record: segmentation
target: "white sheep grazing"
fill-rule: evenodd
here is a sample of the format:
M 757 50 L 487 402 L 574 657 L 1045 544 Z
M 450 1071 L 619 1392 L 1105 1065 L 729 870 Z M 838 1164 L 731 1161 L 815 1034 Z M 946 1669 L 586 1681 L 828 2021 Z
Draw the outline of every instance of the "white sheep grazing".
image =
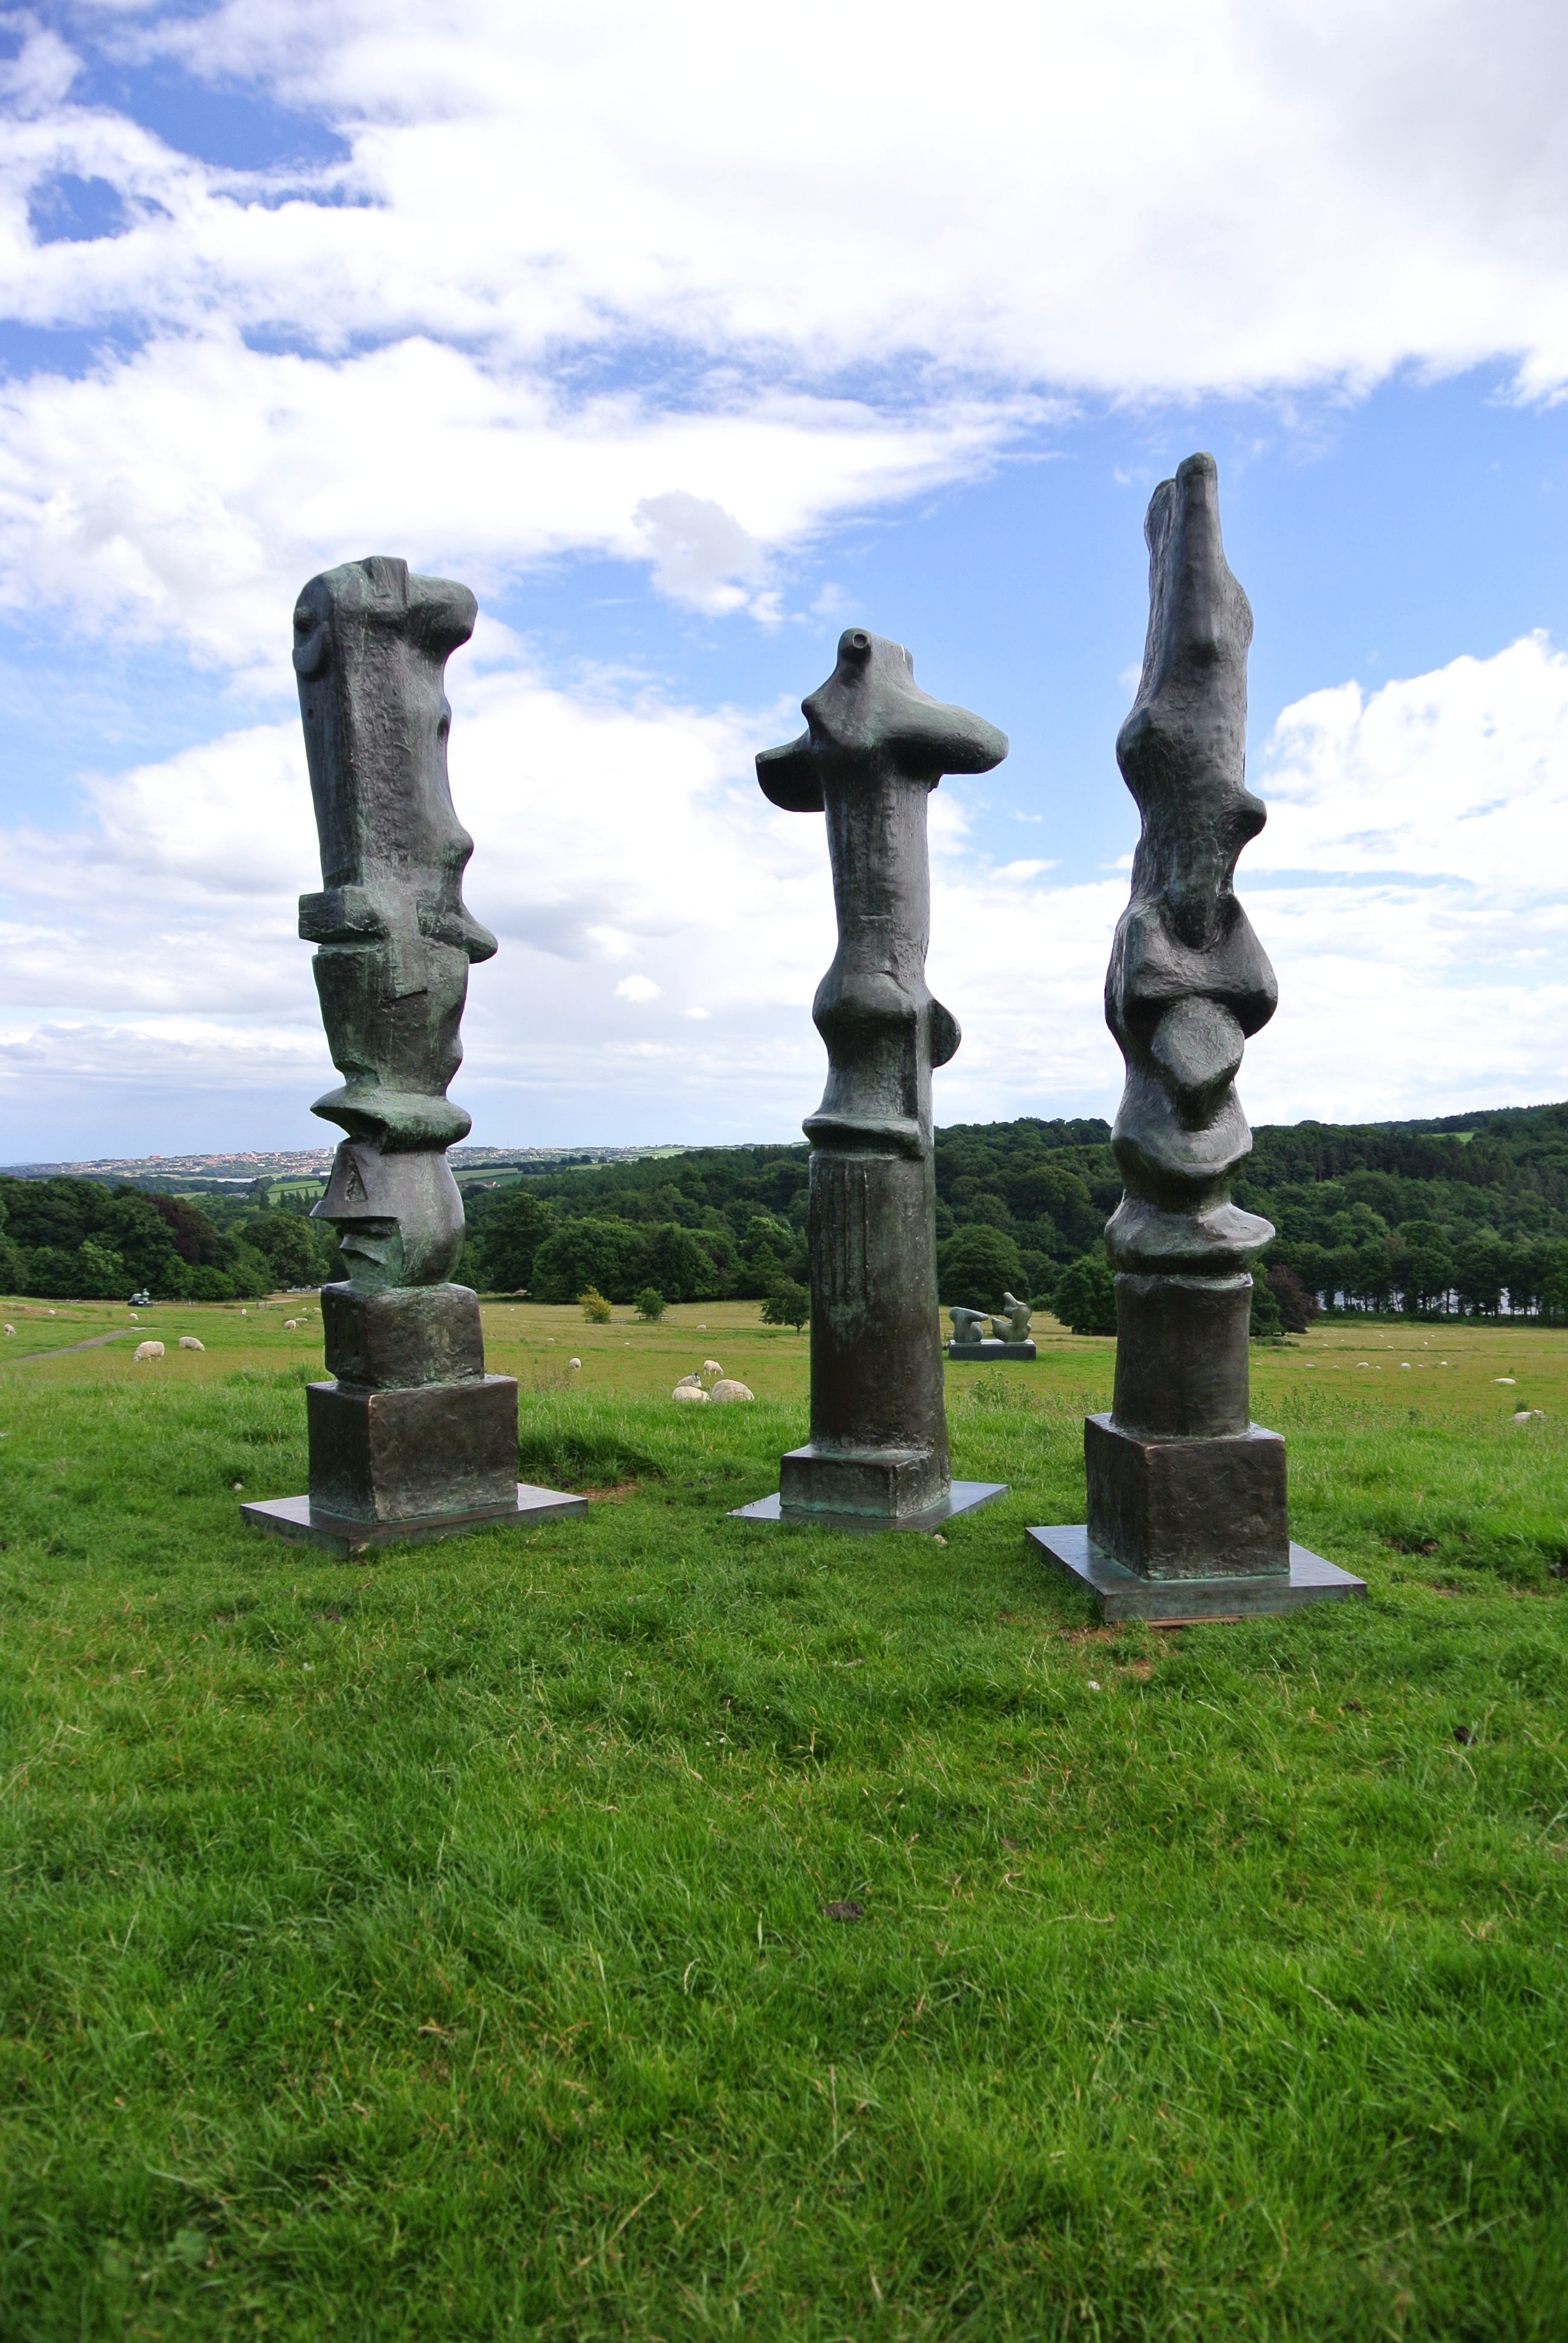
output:
M 146 1340 L 137 1344 L 133 1354 L 133 1363 L 161 1359 L 165 1356 L 165 1345 L 159 1341 Z
M 283 1331 L 297 1331 L 299 1322 L 297 1318 L 283 1322 Z
M 4 1336 L 13 1338 L 15 1334 L 15 1327 L 8 1323 L 4 1326 Z
M 205 1353 L 205 1345 L 199 1339 L 190 1335 L 178 1337 L 178 1348 L 183 1351 Z
M 709 1394 L 703 1387 L 698 1375 L 694 1373 L 681 1379 L 672 1392 L 672 1398 L 678 1402 L 689 1402 L 708 1403 Z
M 755 1394 L 742 1383 L 733 1378 L 722 1378 L 711 1387 L 709 1396 L 714 1403 L 751 1402 Z
M 580 1371 L 582 1363 L 579 1357 L 574 1356 L 568 1359 L 568 1365 L 569 1371 Z
M 723 1374 L 723 1370 L 719 1363 L 715 1360 L 709 1359 L 704 1361 L 701 1371 L 703 1374 L 720 1378 Z

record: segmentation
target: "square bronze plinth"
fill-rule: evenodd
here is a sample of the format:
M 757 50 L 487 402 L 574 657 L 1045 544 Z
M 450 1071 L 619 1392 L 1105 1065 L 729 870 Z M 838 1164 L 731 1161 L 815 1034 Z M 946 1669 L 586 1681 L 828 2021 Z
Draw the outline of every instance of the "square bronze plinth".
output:
M 984 1505 L 1008 1493 L 1008 1485 L 954 1481 L 942 1499 L 920 1514 L 895 1517 L 833 1512 L 782 1511 L 779 1493 L 731 1512 L 730 1518 L 786 1525 L 823 1527 L 859 1534 L 888 1531 L 931 1534 L 950 1520 Z
M 467 1511 L 376 1522 L 329 1513 L 314 1505 L 308 1495 L 246 1503 L 240 1509 L 246 1522 L 263 1534 L 292 1544 L 319 1546 L 341 1559 L 397 1544 L 420 1544 L 494 1527 L 527 1528 L 551 1518 L 586 1516 L 588 1505 L 586 1497 L 515 1483 L 509 1503 Z
M 1091 1594 L 1104 1621 L 1138 1620 L 1160 1627 L 1283 1614 L 1317 1602 L 1365 1598 L 1366 1583 L 1292 1542 L 1286 1572 L 1250 1578 L 1233 1575 L 1161 1581 L 1141 1578 L 1092 1543 L 1084 1524 L 1029 1528 L 1025 1536 L 1067 1581 Z
M 781 1491 L 734 1512 L 731 1518 L 832 1528 L 862 1534 L 887 1531 L 932 1532 L 947 1521 L 1006 1494 L 1007 1485 L 945 1480 L 928 1452 L 868 1452 L 860 1454 L 823 1453 L 809 1447 L 787 1453 L 781 1461 Z
M 489 1526 L 522 1526 L 552 1516 L 586 1514 L 586 1498 L 517 1483 L 518 1399 L 515 1379 L 480 1374 L 457 1381 L 380 1391 L 337 1380 L 307 1387 L 310 1486 L 305 1495 L 245 1504 L 241 1513 L 257 1531 L 294 1543 L 317 1544 L 341 1557 L 397 1544 L 422 1543 Z
M 317 1512 L 384 1523 L 441 1513 L 461 1513 L 509 1505 L 517 1484 L 518 1399 L 514 1378 L 487 1375 L 460 1382 L 388 1390 L 362 1389 L 340 1381 L 310 1384 L 307 1389 L 310 1500 Z
M 1238 1433 L 1205 1438 L 1151 1437 L 1121 1429 L 1107 1415 L 1093 1415 L 1084 1422 L 1089 1534 L 1095 1544 L 1140 1577 L 1166 1580 L 1228 1575 L 1251 1578 L 1288 1574 L 1290 1544 L 1287 1518 L 1285 1444 L 1281 1436 L 1254 1424 Z
M 1317 1601 L 1365 1597 L 1365 1583 L 1290 1540 L 1287 1522 L 1285 1444 L 1280 1436 L 1253 1423 L 1241 1432 L 1199 1438 L 1159 1438 L 1130 1433 L 1101 1414 L 1084 1422 L 1090 1519 L 1087 1524 L 1030 1527 L 1025 1534 L 1060 1572 L 1092 1594 L 1105 1620 L 1136 1619 L 1164 1625 L 1283 1614 Z

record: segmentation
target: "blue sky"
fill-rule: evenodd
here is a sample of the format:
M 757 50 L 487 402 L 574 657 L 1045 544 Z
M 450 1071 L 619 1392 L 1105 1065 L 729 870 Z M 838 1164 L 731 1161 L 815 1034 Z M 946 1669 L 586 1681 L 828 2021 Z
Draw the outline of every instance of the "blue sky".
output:
M 452 669 L 454 794 L 477 843 L 467 893 L 503 951 L 474 978 L 459 1095 L 493 1142 L 787 1137 L 817 1101 L 822 1060 L 808 1006 L 832 939 L 820 829 L 761 804 L 749 759 L 789 730 L 850 619 L 908 642 L 921 682 L 1009 730 L 1009 762 L 933 799 L 933 979 L 967 1035 L 938 1092 L 940 1119 L 1111 1111 L 1121 1082 L 1099 990 L 1136 823 L 1113 761 L 1147 615 L 1141 514 L 1151 490 L 1194 447 L 1217 455 L 1229 558 L 1253 602 L 1251 765 L 1273 816 L 1238 876 L 1281 976 L 1282 1008 L 1241 1078 L 1255 1120 L 1412 1114 L 1562 1095 L 1567 824 L 1568 160 L 1554 104 L 1568 38 L 1550 8 L 1199 6 L 1176 28 L 1154 7 L 982 9 L 957 58 L 940 9 L 799 10 L 786 55 L 733 10 L 477 5 L 448 29 L 400 5 L 93 5 L 0 16 L 10 159 L 1 169 L 0 709 L 5 711 L 0 1046 L 6 1160 L 304 1142 L 328 1072 L 292 899 L 317 880 L 287 649 L 294 591 L 314 569 L 377 549 L 471 582 L 484 618 Z

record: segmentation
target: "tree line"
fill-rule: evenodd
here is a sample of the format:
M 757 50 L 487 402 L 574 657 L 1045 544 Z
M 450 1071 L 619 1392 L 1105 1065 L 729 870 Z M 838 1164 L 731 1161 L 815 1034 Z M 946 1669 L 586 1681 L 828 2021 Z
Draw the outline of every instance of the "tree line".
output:
M 62 1175 L 38 1181 L 0 1177 L 0 1291 L 52 1299 L 114 1299 L 144 1290 L 158 1300 L 224 1301 L 253 1298 L 281 1288 L 317 1286 L 331 1273 L 336 1240 L 308 1219 L 304 1204 L 267 1209 L 265 1183 L 248 1197 L 208 1199 L 201 1205 L 183 1196 L 145 1193 L 136 1187 Z
M 1255 1331 L 1299 1322 L 1312 1309 L 1568 1318 L 1568 1104 L 1498 1111 L 1443 1122 L 1261 1127 L 1235 1189 L 1238 1202 L 1273 1222 L 1279 1233 L 1260 1265 Z M 668 1301 L 769 1297 L 807 1281 L 808 1149 L 803 1145 L 695 1149 L 679 1155 L 462 1182 L 469 1229 L 457 1277 L 481 1290 L 568 1302 L 590 1288 L 624 1305 L 650 1291 Z M 220 1300 L 319 1282 L 333 1272 L 332 1237 L 292 1195 L 270 1202 L 264 1180 L 246 1197 L 192 1200 L 60 1176 L 45 1181 L 0 1180 L 0 1290 L 54 1296 L 124 1294 Z M 934 1151 L 941 1303 L 999 1309 L 1004 1290 L 1052 1308 L 1084 1331 L 1113 1330 L 1113 1298 L 1102 1231 L 1121 1188 L 1103 1121 L 1028 1119 L 939 1131 Z

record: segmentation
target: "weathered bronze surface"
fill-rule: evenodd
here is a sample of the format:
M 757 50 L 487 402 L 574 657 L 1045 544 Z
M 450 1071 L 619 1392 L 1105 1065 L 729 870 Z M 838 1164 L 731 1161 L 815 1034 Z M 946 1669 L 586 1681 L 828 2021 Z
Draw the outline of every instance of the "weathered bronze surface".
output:
M 949 1311 L 953 1331 L 946 1353 L 954 1362 L 1006 1358 L 1031 1361 L 1038 1355 L 1030 1331 L 1032 1312 L 1030 1304 L 1004 1291 L 1001 1315 L 958 1305 Z
M 444 1150 L 468 1132 L 471 1119 L 445 1095 L 462 1059 L 458 1035 L 470 962 L 493 955 L 497 940 L 467 912 L 460 884 L 473 845 L 453 809 L 446 766 L 450 709 L 443 687 L 447 658 L 471 636 L 477 608 L 469 589 L 452 581 L 412 575 L 403 560 L 374 556 L 320 575 L 303 588 L 294 616 L 294 658 L 321 853 L 323 890 L 300 898 L 299 934 L 318 946 L 313 964 L 331 1056 L 346 1080 L 312 1109 L 349 1133 L 317 1214 L 334 1222 L 357 1284 L 397 1286 L 438 1283 L 457 1262 L 464 1219 Z
M 1106 1019 L 1125 1057 L 1128 1076 L 1111 1141 L 1126 1189 L 1106 1233 L 1117 1266 L 1135 1272 L 1234 1274 L 1271 1239 L 1272 1227 L 1230 1202 L 1229 1181 L 1252 1143 L 1234 1084 L 1246 1040 L 1272 1017 L 1278 996 L 1274 975 L 1232 887 L 1237 857 L 1267 820 L 1263 803 L 1245 788 L 1246 660 L 1252 632 L 1251 609 L 1223 558 L 1214 458 L 1196 454 L 1154 492 L 1148 512 L 1151 614 L 1139 694 L 1117 739 L 1117 759 L 1143 819 L 1128 904 L 1116 930 L 1106 985 Z
M 312 1384 L 307 1390 L 311 1505 L 330 1515 L 385 1523 L 515 1503 L 518 1456 L 518 1395 L 513 1378 L 484 1375 L 459 1383 L 376 1391 L 338 1382 Z
M 1143 818 L 1128 906 L 1116 930 L 1106 985 L 1106 1019 L 1126 1059 L 1126 1085 L 1111 1138 L 1125 1192 L 1106 1232 L 1117 1273 L 1118 1353 L 1112 1413 L 1086 1423 L 1090 1538 L 1138 1574 L 1155 1578 L 1289 1575 L 1284 1443 L 1250 1423 L 1248 1342 L 1252 1261 L 1274 1230 L 1231 1202 L 1230 1182 L 1252 1144 L 1234 1082 L 1247 1039 L 1272 1015 L 1278 994 L 1272 971 L 1232 887 L 1238 855 L 1266 820 L 1264 805 L 1245 787 L 1246 661 L 1252 631 L 1251 610 L 1222 553 L 1215 461 L 1195 454 L 1154 491 L 1144 527 L 1150 551 L 1150 622 L 1139 691 L 1117 741 L 1118 762 Z
M 1091 1540 L 1084 1525 L 1031 1527 L 1025 1533 L 1033 1551 L 1070 1585 L 1090 1595 L 1106 1621 L 1138 1620 L 1160 1626 L 1236 1621 L 1244 1617 L 1283 1614 L 1323 1600 L 1366 1600 L 1365 1583 L 1297 1544 L 1290 1546 L 1288 1571 L 1252 1577 L 1151 1579 L 1137 1575 Z
M 925 1514 L 946 1502 L 950 1480 L 937 1306 L 931 1070 L 951 1059 L 960 1042 L 957 1020 L 930 995 L 924 974 L 930 918 L 926 799 L 943 774 L 987 771 L 1007 754 L 1006 736 L 974 715 L 937 702 L 915 686 L 910 655 L 900 646 L 855 628 L 841 636 L 834 675 L 802 705 L 809 729 L 792 743 L 758 756 L 759 782 L 771 801 L 786 809 L 825 813 L 839 932 L 837 955 L 818 990 L 812 1012 L 830 1061 L 823 1102 L 803 1125 L 811 1144 L 809 1232 L 812 1306 L 810 1443 L 781 1463 L 781 1518 L 856 1514 L 894 1523 Z
M 470 963 L 494 954 L 496 941 L 466 910 L 460 883 L 473 847 L 452 806 L 447 769 L 446 659 L 473 631 L 477 604 L 464 586 L 411 574 L 405 561 L 375 556 L 321 575 L 304 588 L 296 608 L 294 657 L 320 846 L 323 890 L 300 899 L 300 935 L 317 944 L 314 967 L 331 1055 L 345 1081 L 313 1109 L 346 1131 L 316 1214 L 334 1225 L 350 1276 L 321 1292 L 328 1381 L 308 1387 L 309 1496 L 243 1509 L 259 1529 L 344 1550 L 360 1533 L 380 1544 L 402 1529 L 424 1538 L 489 1520 L 523 1521 L 553 1505 L 557 1493 L 518 1490 L 516 1382 L 486 1374 L 478 1300 L 447 1280 L 461 1252 L 465 1219 L 445 1149 L 469 1131 L 469 1117 L 446 1096 L 461 1060 L 459 1029 Z
M 1143 816 L 1129 905 L 1118 926 L 1106 985 L 1106 1017 L 1126 1059 L 1127 1081 L 1111 1141 L 1126 1184 L 1105 1234 L 1117 1272 L 1118 1342 L 1112 1413 L 1085 1421 L 1088 1524 L 1031 1528 L 1027 1534 L 1053 1567 L 1092 1595 L 1104 1616 L 1165 1623 L 1278 1614 L 1317 1601 L 1365 1597 L 1364 1583 L 1289 1541 L 1284 1441 L 1250 1421 L 1248 1345 L 1252 1261 L 1274 1231 L 1231 1202 L 1230 1181 L 1252 1143 L 1233 1082 L 1246 1040 L 1273 1014 L 1274 976 L 1232 889 L 1236 859 L 1266 820 L 1262 803 L 1245 788 L 1246 661 L 1252 615 L 1222 553 L 1214 459 L 1195 454 L 1154 491 L 1146 519 L 1151 608 L 1140 690 L 1116 745 L 1121 770 Z

